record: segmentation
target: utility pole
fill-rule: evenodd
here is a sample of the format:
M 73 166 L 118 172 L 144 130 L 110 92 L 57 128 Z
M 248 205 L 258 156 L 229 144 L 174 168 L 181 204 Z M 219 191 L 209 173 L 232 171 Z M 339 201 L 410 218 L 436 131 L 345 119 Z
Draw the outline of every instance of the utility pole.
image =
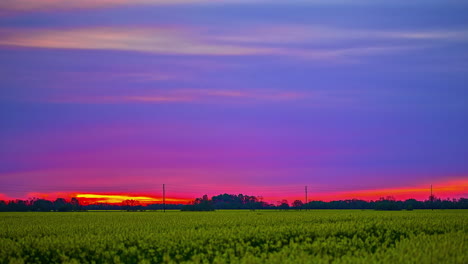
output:
M 165 212 L 165 184 L 163 184 L 163 212 Z
M 308 196 L 308 189 L 306 185 L 305 188 L 305 202 L 306 210 L 307 210 Z
M 308 201 L 308 190 L 306 185 L 305 187 L 305 202 L 307 205 Z
M 434 208 L 433 204 L 434 196 L 433 198 L 432 184 L 431 185 L 431 194 L 430 195 L 431 207 L 432 211 Z

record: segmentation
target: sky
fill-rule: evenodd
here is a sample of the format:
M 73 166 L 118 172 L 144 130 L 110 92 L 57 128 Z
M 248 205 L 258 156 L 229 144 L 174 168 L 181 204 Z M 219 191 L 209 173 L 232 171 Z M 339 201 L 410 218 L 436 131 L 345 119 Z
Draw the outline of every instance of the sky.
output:
M 273 0 L 105 0 L 101 1 L 1 0 L 0 5 L 0 199 L 71 196 L 108 201 L 128 197 L 146 201 L 160 201 L 164 183 L 169 202 L 185 202 L 205 194 L 236 193 L 259 196 L 266 201 L 305 199 L 304 186 L 308 187 L 308 200 L 373 199 L 384 197 L 427 199 L 431 183 L 438 198 L 468 197 L 468 18 L 468 3 L 462 1 L 296 0 L 285 1 Z

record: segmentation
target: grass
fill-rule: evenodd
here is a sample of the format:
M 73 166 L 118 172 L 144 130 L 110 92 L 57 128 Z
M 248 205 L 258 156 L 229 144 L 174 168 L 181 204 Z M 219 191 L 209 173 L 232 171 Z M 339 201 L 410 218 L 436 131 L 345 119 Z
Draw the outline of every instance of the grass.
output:
M 102 212 L 44 213 L 0 213 L 0 263 L 468 263 L 468 245 L 467 238 L 468 210 L 423 210 L 391 212 L 354 210 L 258 211 L 227 210 L 211 212 Z

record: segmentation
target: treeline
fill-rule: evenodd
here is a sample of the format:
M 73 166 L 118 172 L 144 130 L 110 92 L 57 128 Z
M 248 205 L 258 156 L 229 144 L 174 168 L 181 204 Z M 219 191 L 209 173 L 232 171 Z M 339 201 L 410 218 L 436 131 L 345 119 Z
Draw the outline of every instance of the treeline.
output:
M 312 201 L 303 206 L 307 209 L 363 209 L 386 210 L 402 210 L 425 209 L 468 209 L 468 199 L 464 198 L 456 199 L 448 199 L 444 200 L 440 199 L 430 199 L 423 201 L 419 201 L 414 199 L 410 199 L 402 201 L 398 201 L 390 197 L 385 198 L 381 198 L 375 201 L 367 201 L 354 199 L 350 200 L 344 200 L 327 202 L 317 201 Z
M 286 200 L 279 201 L 275 204 L 263 202 L 259 197 L 240 194 L 239 195 L 225 194 L 213 196 L 210 200 L 207 195 L 196 199 L 188 205 L 182 206 L 181 211 L 212 211 L 218 209 L 248 209 L 252 210 L 261 209 L 276 209 L 283 210 L 294 209 L 298 210 L 309 209 L 362 209 L 385 210 L 402 210 L 425 209 L 468 209 L 468 199 L 464 198 L 456 199 L 449 199 L 443 200 L 433 196 L 424 201 L 419 201 L 414 199 L 410 199 L 403 201 L 398 201 L 391 197 L 381 198 L 375 201 L 367 201 L 355 199 L 334 201 L 327 202 L 321 201 L 312 201 L 305 204 L 301 200 L 296 200 L 291 204 Z
M 6 201 L 0 200 L 0 212 L 3 211 L 24 212 L 27 211 L 45 211 L 43 212 L 58 211 L 62 212 L 69 211 L 80 211 L 84 210 L 83 206 L 82 206 L 77 198 L 72 198 L 69 201 L 63 198 L 58 198 L 54 201 L 43 199 L 38 199 L 34 198 L 29 200 L 16 200 Z
M 43 199 L 17 200 L 6 201 L 0 200 L 0 211 L 20 212 L 31 211 L 47 212 L 54 211 L 62 212 L 73 211 L 102 210 L 123 210 L 132 211 L 161 210 L 166 209 L 170 210 L 195 211 L 212 211 L 218 209 L 247 209 L 251 210 L 264 209 L 289 210 L 320 209 L 362 209 L 385 210 L 402 210 L 425 209 L 468 209 L 468 199 L 464 198 L 456 199 L 447 199 L 443 200 L 433 196 L 424 201 L 419 201 L 414 199 L 410 199 L 403 201 L 398 201 L 391 197 L 381 198 L 375 201 L 367 201 L 355 199 L 334 201 L 327 202 L 321 201 L 312 201 L 305 204 L 299 200 L 290 203 L 286 200 L 278 201 L 276 204 L 266 203 L 259 197 L 240 194 L 236 195 L 230 194 L 221 194 L 210 198 L 206 195 L 193 201 L 187 205 L 161 204 L 157 204 L 141 205 L 137 200 L 126 200 L 119 204 L 108 204 L 102 203 L 86 205 L 82 205 L 77 198 L 72 198 L 68 200 L 61 198 L 51 201 Z
M 58 212 L 84 211 L 91 210 L 118 210 L 137 211 L 152 210 L 175 209 L 180 209 L 184 205 L 160 204 L 141 205 L 137 200 L 126 200 L 119 204 L 112 204 L 100 203 L 85 205 L 81 204 L 77 198 L 72 198 L 69 200 L 62 198 L 58 198 L 53 201 L 42 199 L 33 198 L 28 200 L 14 200 L 6 201 L 0 200 L 0 212 L 25 212 L 30 211 L 45 212 L 49 212 L 53 211 Z

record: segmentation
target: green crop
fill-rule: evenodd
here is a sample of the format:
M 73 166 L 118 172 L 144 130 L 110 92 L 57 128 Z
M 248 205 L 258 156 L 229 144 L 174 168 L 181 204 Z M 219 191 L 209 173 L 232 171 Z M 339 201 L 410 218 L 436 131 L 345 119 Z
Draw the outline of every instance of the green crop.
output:
M 0 263 L 468 263 L 467 210 L 424 210 L 392 212 L 349 210 L 266 211 L 166 212 L 85 212 L 63 213 L 0 213 Z

